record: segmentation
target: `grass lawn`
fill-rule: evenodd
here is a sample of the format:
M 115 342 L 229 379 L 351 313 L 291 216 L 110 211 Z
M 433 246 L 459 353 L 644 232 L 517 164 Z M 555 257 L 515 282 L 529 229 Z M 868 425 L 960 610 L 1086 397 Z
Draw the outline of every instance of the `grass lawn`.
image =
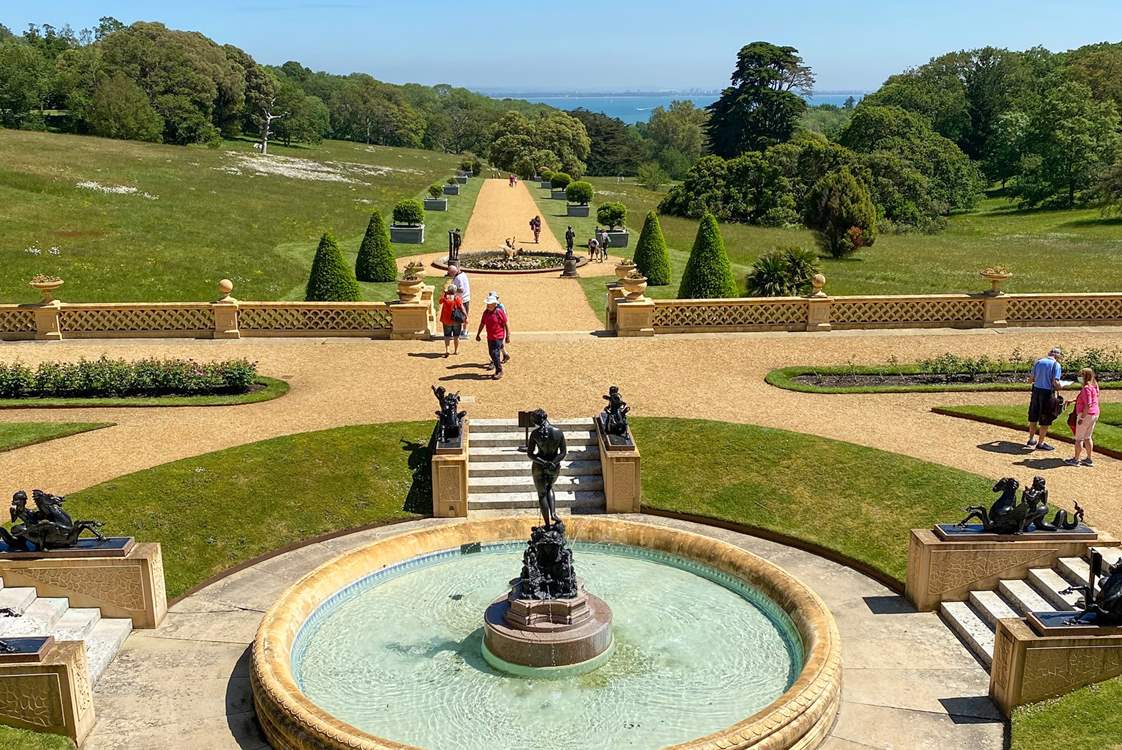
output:
M 250 140 L 225 141 L 219 149 L 152 144 L 81 136 L 6 130 L 0 138 L 0 206 L 4 207 L 0 301 L 31 302 L 39 297 L 26 283 L 36 273 L 56 274 L 67 281 L 59 296 L 64 301 L 186 301 L 215 299 L 217 279 L 227 277 L 235 281 L 235 296 L 248 300 L 281 299 L 305 283 L 317 239 L 328 228 L 342 239 L 362 235 L 372 210 L 390 211 L 397 200 L 418 195 L 430 184 L 444 181 L 456 168 L 459 157 L 436 152 L 331 141 L 307 148 L 270 144 L 270 156 L 299 159 L 298 163 L 255 158 Z M 110 194 L 76 186 L 85 181 L 136 188 L 136 194 Z M 267 163 L 290 174 L 258 174 L 255 168 Z M 294 254 L 285 243 L 296 243 L 308 251 Z M 38 246 L 38 256 L 25 251 Z
M 1060 747 L 1084 750 L 1118 750 L 1122 745 L 1122 723 L 1119 719 L 1118 707 L 1122 704 L 1122 678 L 1116 678 L 1105 682 L 1083 688 L 1065 696 L 1016 709 L 1011 722 L 1011 750 L 1055 750 Z
M 42 423 L 28 422 L 0 422 L 0 452 L 7 451 L 101 428 L 112 426 L 114 423 L 82 423 L 46 422 Z
M 826 290 L 835 295 L 976 292 L 989 287 L 977 272 L 986 265 L 1007 265 L 1015 275 L 1005 286 L 1008 292 L 1060 292 L 1119 291 L 1122 284 L 1122 218 L 1104 217 L 1094 208 L 1061 211 L 1017 210 L 1014 204 L 996 194 L 981 201 L 975 211 L 951 217 L 946 230 L 938 235 L 880 233 L 874 246 L 847 260 L 821 259 L 828 282 Z M 744 286 L 747 267 L 761 254 L 781 245 L 814 246 L 813 234 L 804 229 L 776 229 L 737 224 L 720 225 L 739 285 Z M 614 178 L 589 178 L 597 191 L 595 201 L 621 201 L 629 207 L 628 223 L 637 235 L 647 211 L 657 206 L 663 195 L 632 183 L 617 183 Z M 697 221 L 664 215 L 659 218 L 670 249 L 688 253 L 696 233 Z M 676 295 L 680 271 L 667 289 Z
M 327 533 L 379 522 L 431 514 L 428 443 L 432 428 L 430 421 L 345 427 L 281 437 L 193 457 L 126 475 L 67 496 L 67 507 L 72 516 L 104 520 L 106 533 L 162 543 L 168 596 L 175 597 L 227 568 L 285 545 Z
M 962 406 L 936 407 L 935 412 L 946 415 L 971 418 L 1024 431 L 1027 435 L 1027 400 L 1024 405 L 1010 406 Z M 1093 437 L 1096 451 L 1102 449 L 1122 458 L 1122 403 L 1100 403 L 1101 412 Z M 1071 441 L 1073 435 L 1066 424 L 1067 412 L 1050 427 L 1049 436 Z
M 74 744 L 67 738 L 62 736 L 22 730 L 4 726 L 0 726 L 0 746 L 6 750 L 73 750 Z
M 776 369 L 769 372 L 765 378 L 766 382 L 777 387 L 798 392 L 831 394 L 856 393 L 954 392 L 967 391 L 1031 391 L 1031 383 L 957 383 L 913 384 L 891 384 L 819 385 L 812 383 L 796 381 L 796 377 L 804 375 L 833 375 L 852 376 L 863 375 L 886 376 L 918 374 L 922 369 L 917 365 L 876 366 L 796 366 Z M 1100 382 L 1100 389 L 1122 389 L 1122 382 L 1107 382 Z
M 892 453 L 809 435 L 748 425 L 684 419 L 633 418 L 632 429 L 644 453 L 643 504 L 652 508 L 696 514 L 767 529 L 821 545 L 871 566 L 902 582 L 906 574 L 908 531 L 960 516 L 967 499 L 988 497 L 991 481 L 979 476 Z M 696 451 L 696 445 L 721 446 L 721 451 Z
M 49 398 L 0 399 L 0 409 L 124 407 L 223 406 L 257 403 L 274 399 L 286 394 L 289 389 L 288 383 L 281 380 L 259 376 L 256 382 L 265 387 L 242 394 L 203 395 L 191 396 L 129 397 Z

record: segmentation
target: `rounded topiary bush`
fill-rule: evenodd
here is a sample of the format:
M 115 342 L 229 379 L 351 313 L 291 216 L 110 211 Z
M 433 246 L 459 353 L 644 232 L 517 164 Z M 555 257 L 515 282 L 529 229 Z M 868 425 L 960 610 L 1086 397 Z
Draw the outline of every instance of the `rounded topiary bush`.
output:
M 540 176 L 542 180 L 548 182 L 552 185 L 552 180 L 553 174 L 552 170 L 545 169 L 540 171 Z
M 374 213 L 371 217 L 356 260 L 355 273 L 358 280 L 372 282 L 383 282 L 394 281 L 396 277 L 396 264 L 388 230 L 384 219 L 380 213 Z
M 443 186 L 437 183 L 435 183 L 429 187 L 427 192 L 432 199 L 439 199 L 443 197 Z
M 710 213 L 706 212 L 701 219 L 692 249 L 680 285 L 678 297 L 685 299 L 727 298 L 736 296 L 737 289 L 723 240 L 721 236 L 716 218 Z
M 473 161 L 471 156 L 465 155 L 461 160 L 459 166 L 460 170 L 467 172 L 473 171 Z
M 577 181 L 569 184 L 566 188 L 566 197 L 569 202 L 582 205 L 587 205 L 592 201 L 594 193 L 592 185 L 588 182 L 584 181 Z
M 310 273 L 305 296 L 305 301 L 359 301 L 360 293 L 358 283 L 351 269 L 344 259 L 332 234 L 328 232 L 322 236 L 315 255 Z
M 627 212 L 627 208 L 623 203 L 617 202 L 608 202 L 600 205 L 597 210 L 597 220 L 599 224 L 606 226 L 611 230 L 618 228 L 623 228 L 626 220 Z
M 647 277 L 648 286 L 661 286 L 668 285 L 671 280 L 671 271 L 668 250 L 656 211 L 651 210 L 648 213 L 636 245 L 633 260 L 641 273 Z
M 424 220 L 424 212 L 422 204 L 418 201 L 414 199 L 404 199 L 395 205 L 393 212 L 393 221 L 396 226 L 420 226 Z
M 553 172 L 550 178 L 551 186 L 554 189 L 566 189 L 573 179 L 567 173 L 561 172 Z

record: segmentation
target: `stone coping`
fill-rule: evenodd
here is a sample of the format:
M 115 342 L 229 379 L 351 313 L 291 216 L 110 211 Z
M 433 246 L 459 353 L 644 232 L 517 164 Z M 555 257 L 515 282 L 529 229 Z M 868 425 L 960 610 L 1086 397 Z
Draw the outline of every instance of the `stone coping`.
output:
M 733 545 L 686 531 L 611 518 L 574 516 L 566 522 L 572 540 L 621 544 L 660 550 L 703 564 L 736 577 L 762 592 L 788 613 L 804 645 L 804 668 L 789 689 L 768 707 L 721 731 L 674 746 L 675 750 L 715 750 L 719 748 L 814 748 L 826 739 L 839 706 L 841 689 L 841 647 L 836 623 L 823 601 L 811 590 L 777 566 Z M 527 539 L 535 518 L 524 516 L 472 521 L 467 519 L 428 529 L 396 535 L 343 555 L 317 568 L 288 589 L 263 617 L 252 648 L 251 683 L 258 720 L 271 745 L 278 750 L 415 750 L 411 747 L 364 732 L 336 718 L 314 704 L 298 688 L 292 670 L 292 646 L 305 620 L 325 601 L 342 588 L 386 567 L 420 555 L 476 542 L 513 541 Z

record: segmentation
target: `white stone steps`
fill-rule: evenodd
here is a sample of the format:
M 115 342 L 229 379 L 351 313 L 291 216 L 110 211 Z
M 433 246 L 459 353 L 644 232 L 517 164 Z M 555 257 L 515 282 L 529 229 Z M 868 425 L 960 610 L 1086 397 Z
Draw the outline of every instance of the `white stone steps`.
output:
M 968 604 L 975 611 L 991 630 L 995 630 L 997 619 L 1018 618 L 1018 614 L 996 591 L 970 591 Z
M 0 590 L 0 609 L 6 609 L 10 610 L 18 615 L 22 614 L 36 599 L 36 592 L 34 588 L 26 587 L 11 587 Z
M 502 477 L 530 475 L 531 467 L 531 462 L 525 458 L 525 454 L 520 454 L 524 459 L 520 462 L 495 461 L 469 464 L 469 477 Z M 599 460 L 580 459 L 578 460 L 566 460 L 561 463 L 560 472 L 561 476 L 601 475 L 601 465 Z
M 516 447 L 524 444 L 524 434 L 517 432 L 498 432 L 495 433 L 471 434 L 469 438 L 469 456 L 473 447 L 500 447 L 507 446 Z M 598 441 L 596 433 L 591 431 L 566 431 L 565 436 L 567 446 L 595 446 Z
M 477 493 L 485 494 L 492 493 L 514 493 L 535 492 L 535 487 L 533 479 L 529 474 L 524 476 L 469 477 L 468 482 L 469 495 Z M 554 483 L 554 492 L 597 491 L 603 490 L 602 476 L 598 475 L 559 476 Z
M 470 493 L 468 503 L 468 510 L 531 509 L 538 509 L 537 492 Z M 605 499 L 603 492 L 595 491 L 584 491 L 572 492 L 555 492 L 556 504 L 558 508 L 598 509 L 604 507 Z
M 1096 547 L 1095 549 L 1102 555 L 1105 565 L 1113 566 L 1122 560 L 1122 550 L 1118 547 Z
M 998 591 L 1013 608 L 1021 615 L 1026 615 L 1030 612 L 1046 612 L 1057 611 L 1056 607 L 1052 605 L 1038 593 L 1025 580 L 1000 580 L 998 586 Z
M 473 442 L 469 448 L 469 469 L 477 463 L 486 462 L 521 463 L 528 471 L 530 461 L 524 451 L 518 451 L 516 445 L 498 446 L 476 446 Z M 570 446 L 566 456 L 566 461 L 599 461 L 600 456 L 598 446 L 594 445 Z
M 995 640 L 994 633 L 980 615 L 964 602 L 945 602 L 940 605 L 940 613 L 944 620 L 982 664 L 987 670 L 991 666 Z
M 525 428 L 519 427 L 516 420 L 504 419 L 469 419 L 469 434 L 490 433 L 501 433 L 505 432 L 525 434 Z M 555 420 L 551 419 L 550 423 L 566 432 L 571 429 L 576 430 L 595 430 L 595 423 L 589 419 L 561 419 Z
M 1075 604 L 1081 597 L 1076 593 L 1064 594 L 1060 593 L 1068 588 L 1070 584 L 1057 572 L 1049 568 L 1037 568 L 1028 570 L 1027 583 L 1057 610 L 1074 610 Z
M 1072 585 L 1077 585 L 1086 586 L 1088 581 L 1089 573 L 1089 563 L 1081 558 L 1070 557 L 1057 559 L 1056 569 L 1059 574 Z
M 62 615 L 51 630 L 51 634 L 58 640 L 83 641 L 87 639 L 101 619 L 100 610 L 95 608 L 70 608 Z
M 55 598 L 37 598 L 23 612 L 20 617 L 0 617 L 0 638 L 7 637 L 29 637 L 46 636 L 68 609 L 68 600 L 64 598 Z
M 88 635 L 84 640 L 91 683 L 96 684 L 133 629 L 131 619 L 99 619 Z

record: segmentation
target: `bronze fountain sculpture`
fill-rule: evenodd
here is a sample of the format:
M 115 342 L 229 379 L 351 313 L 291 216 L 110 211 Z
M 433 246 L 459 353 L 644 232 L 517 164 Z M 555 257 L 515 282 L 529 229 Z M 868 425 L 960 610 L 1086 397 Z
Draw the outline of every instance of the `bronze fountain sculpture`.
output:
M 10 516 L 13 524 L 10 530 L 0 527 L 0 539 L 6 546 L 8 552 L 34 552 L 77 547 L 81 533 L 88 532 L 99 542 L 107 541 L 99 530 L 103 525 L 101 521 L 87 520 L 74 521 L 62 507 L 65 498 L 35 489 L 33 495 L 35 510 L 27 508 L 27 493 L 21 490 L 14 494 L 10 508 Z
M 1057 509 L 1050 524 L 1046 519 L 1048 511 L 1048 492 L 1044 477 L 1035 476 L 1031 485 L 1023 490 L 1020 501 L 1017 501 L 1016 494 L 1019 484 L 1016 479 L 1009 477 L 1001 478 L 994 485 L 991 491 L 1002 494 L 988 509 L 983 506 L 967 507 L 968 515 L 955 525 L 960 528 L 966 527 L 971 520 L 978 519 L 981 523 L 983 533 L 1008 534 L 1019 534 L 1029 531 L 1070 531 L 1078 528 L 1083 521 L 1084 511 L 1079 504 L 1075 503 L 1075 512 L 1069 520 L 1067 510 Z

